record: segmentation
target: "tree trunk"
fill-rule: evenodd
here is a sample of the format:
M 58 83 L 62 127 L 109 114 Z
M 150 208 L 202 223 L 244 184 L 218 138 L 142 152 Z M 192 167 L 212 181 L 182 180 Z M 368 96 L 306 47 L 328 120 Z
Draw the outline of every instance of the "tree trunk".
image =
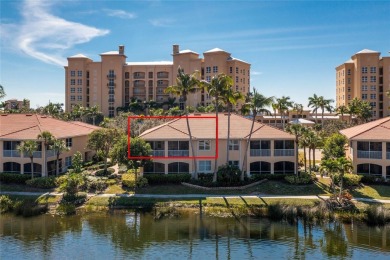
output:
M 295 151 L 295 174 L 298 175 L 298 136 L 296 136 L 295 146 L 296 144 Z
M 317 108 L 315 111 L 316 120 L 315 118 L 315 123 L 317 124 L 318 123 L 317 116 L 318 118 Z
M 305 174 L 307 171 L 307 167 L 306 152 L 306 147 L 305 146 L 303 147 L 304 151 L 304 162 Z
M 217 182 L 217 168 L 218 160 L 216 157 L 214 164 L 213 182 L 213 183 Z M 215 97 L 216 104 L 215 106 L 216 118 L 218 122 L 218 97 Z M 216 144 L 218 141 L 219 140 L 216 140 Z M 218 149 L 217 146 L 216 149 Z M 217 154 L 217 151 L 216 152 Z
M 198 179 L 197 168 L 196 162 L 195 155 L 194 147 L 192 141 L 192 136 L 190 127 L 189 122 L 188 116 L 188 112 L 186 110 L 186 119 L 187 127 L 189 134 L 190 141 L 190 145 L 192 153 L 193 159 L 194 170 L 194 174 L 193 178 L 196 180 Z
M 309 155 L 309 173 L 311 173 L 311 149 L 309 146 L 309 153 L 308 151 Z
M 59 154 L 57 154 L 56 167 L 56 176 L 58 176 L 59 172 Z
M 321 124 L 323 129 L 324 123 L 324 109 L 322 109 L 321 120 Z
M 31 158 L 30 156 L 31 164 L 31 179 L 35 178 L 34 177 L 33 161 L 33 155 Z
M 313 150 L 313 167 L 314 169 L 316 164 L 315 159 L 315 149 L 316 151 L 315 147 L 311 150 Z
M 281 113 L 281 120 L 282 126 L 282 130 L 284 130 L 284 113 L 283 112 L 279 112 Z
M 340 174 L 340 187 L 339 198 L 341 201 L 342 196 L 343 182 L 343 175 Z
M 246 168 L 247 164 L 247 155 L 250 144 L 251 136 L 253 131 L 255 119 L 256 117 L 256 113 L 253 113 L 253 116 L 252 123 L 249 136 L 247 142 L 246 148 L 244 153 L 244 157 L 242 166 L 241 181 L 243 181 L 245 177 Z
M 229 150 L 230 134 L 230 103 L 226 104 L 228 105 L 228 125 L 227 140 L 227 151 L 226 164 L 229 164 Z

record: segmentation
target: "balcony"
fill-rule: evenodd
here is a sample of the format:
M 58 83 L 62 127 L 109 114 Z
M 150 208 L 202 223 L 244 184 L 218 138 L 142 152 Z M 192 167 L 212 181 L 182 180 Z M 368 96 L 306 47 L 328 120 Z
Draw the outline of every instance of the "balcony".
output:
M 386 157 L 389 161 L 390 159 L 390 152 L 387 152 L 386 155 Z
M 164 157 L 165 155 L 165 151 L 163 150 L 153 150 L 151 154 L 153 156 Z
M 113 90 L 109 90 L 108 94 L 115 94 L 115 91 Z
M 42 151 L 35 151 L 33 154 L 33 158 L 42 158 Z M 24 152 L 24 156 L 25 158 L 29 158 L 29 155 L 25 153 Z
M 358 150 L 357 153 L 357 157 L 360 158 L 379 159 L 382 159 L 382 151 L 370 151 Z
M 274 156 L 294 156 L 294 149 L 275 149 L 274 152 Z
M 116 101 L 115 100 L 114 98 L 110 98 L 109 97 L 108 102 L 112 103 Z
M 157 87 L 161 87 L 164 88 L 168 87 L 169 84 L 167 83 L 159 83 L 158 82 Z
M 18 150 L 4 150 L 3 153 L 3 157 L 20 157 L 20 154 Z
M 47 150 L 46 153 L 46 158 L 56 156 L 55 150 Z
M 250 149 L 250 156 L 270 156 L 271 154 L 271 150 L 269 149 Z
M 144 79 L 145 77 L 145 73 L 141 72 L 137 72 L 133 73 L 133 78 L 136 79 Z
M 108 74 L 107 77 L 107 79 L 116 79 L 116 75 L 114 74 Z
M 107 83 L 107 87 L 115 87 L 116 85 L 116 83 Z
M 145 88 L 145 83 L 143 82 L 137 82 L 139 83 L 134 83 L 134 87 L 137 88 L 137 87 L 141 88 Z
M 189 156 L 189 150 L 168 150 L 168 156 Z
M 169 77 L 169 73 L 167 72 L 158 72 L 157 74 L 157 78 L 168 78 Z

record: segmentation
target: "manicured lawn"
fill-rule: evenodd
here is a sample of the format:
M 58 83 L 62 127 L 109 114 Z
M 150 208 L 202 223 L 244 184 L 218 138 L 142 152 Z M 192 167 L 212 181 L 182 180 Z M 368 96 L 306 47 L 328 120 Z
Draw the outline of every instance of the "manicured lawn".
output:
M 0 191 L 8 191 L 27 192 L 52 192 L 56 190 L 54 189 L 42 189 L 31 187 L 27 185 L 15 184 L 6 184 L 0 183 Z
M 365 186 L 356 189 L 351 192 L 351 194 L 355 197 L 369 198 L 380 199 L 390 199 L 390 186 L 382 185 L 373 185 L 367 186 L 369 185 L 363 185 Z
M 29 196 L 23 195 L 7 195 L 10 199 L 15 200 L 27 200 L 36 201 L 40 204 L 53 203 L 57 203 L 61 198 L 61 196 L 49 195 L 27 195 Z

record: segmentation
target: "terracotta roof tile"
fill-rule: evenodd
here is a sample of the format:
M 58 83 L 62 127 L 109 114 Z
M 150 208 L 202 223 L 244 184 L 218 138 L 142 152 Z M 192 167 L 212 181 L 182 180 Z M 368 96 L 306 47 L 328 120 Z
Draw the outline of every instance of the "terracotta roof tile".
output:
M 390 117 L 386 117 L 381 119 L 349 128 L 339 131 L 344 135 L 351 140 L 390 140 Z

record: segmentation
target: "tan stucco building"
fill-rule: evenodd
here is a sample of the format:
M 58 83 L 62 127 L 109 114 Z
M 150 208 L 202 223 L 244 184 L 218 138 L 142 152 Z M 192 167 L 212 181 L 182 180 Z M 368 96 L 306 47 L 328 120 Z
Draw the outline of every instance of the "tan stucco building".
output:
M 229 75 L 233 78 L 235 90 L 240 90 L 244 95 L 250 91 L 250 64 L 241 60 L 232 57 L 230 53 L 217 48 L 204 52 L 202 57 L 197 53 L 191 50 L 180 50 L 178 45 L 173 45 L 172 61 L 142 62 L 126 62 L 125 46 L 119 46 L 118 51 L 111 51 L 100 54 L 102 61 L 94 61 L 82 54 L 68 57 L 68 64 L 65 68 L 65 109 L 68 113 L 74 104 L 79 104 L 85 107 L 98 105 L 105 116 L 114 117 L 117 108 L 129 105 L 130 98 L 134 97 L 142 101 L 148 101 L 153 100 L 160 103 L 166 102 L 169 95 L 164 93 L 165 88 L 176 83 L 177 70 L 179 66 L 187 73 L 192 73 L 196 70 L 199 71 L 203 80 L 210 81 L 212 76 L 222 73 Z M 189 96 L 187 105 L 194 106 L 211 104 L 211 99 L 206 92 L 198 92 Z
M 49 117 L 36 114 L 0 114 L 0 172 L 31 173 L 31 161 L 29 157 L 21 154 L 17 151 L 17 147 L 22 141 L 31 140 L 37 141 L 39 150 L 34 153 L 34 173 L 41 173 L 42 176 L 55 175 L 56 167 L 56 156 L 53 150 L 44 151 L 42 141 L 36 137 L 44 131 L 49 131 L 55 138 L 64 140 L 69 150 L 61 154 L 59 158 L 60 170 L 62 172 L 66 171 L 67 167 L 71 165 L 71 158 L 77 151 L 81 152 L 84 160 L 91 160 L 95 152 L 87 149 L 88 134 L 99 127 L 80 122 L 67 122 Z M 45 156 L 47 164 L 45 165 L 44 161 Z
M 351 57 L 351 59 L 336 67 L 336 106 L 348 105 L 351 100 L 356 97 L 356 98 L 370 102 L 372 109 L 373 120 L 374 119 L 382 118 L 390 115 L 390 98 L 385 93 L 390 90 L 390 57 L 381 57 L 380 52 L 366 49 L 358 52 Z
M 390 117 L 377 120 L 371 122 L 346 129 L 339 131 L 349 139 L 349 147 L 347 155 L 353 162 L 354 172 L 361 174 L 374 175 L 372 176 L 382 177 L 387 179 L 390 178 Z
M 242 169 L 245 153 L 247 153 L 247 162 L 245 168 L 249 174 L 270 174 L 294 173 L 295 169 L 295 147 L 294 136 L 281 130 L 265 124 L 255 122 L 248 150 L 246 148 L 252 122 L 251 120 L 235 114 L 231 114 L 230 131 L 230 139 L 229 146 L 227 146 L 228 120 L 228 116 L 222 113 L 218 118 L 218 156 L 217 167 L 227 163 L 227 152 L 229 149 L 229 164 L 233 164 L 238 166 Z M 152 167 L 145 168 L 145 172 L 160 173 L 181 173 L 185 172 L 194 173 L 193 159 L 181 158 L 179 156 L 186 156 L 207 157 L 216 155 L 216 123 L 215 119 L 202 119 L 201 116 L 213 116 L 210 114 L 193 114 L 189 120 L 191 132 L 195 149 L 195 154 L 193 155 L 189 142 L 189 136 L 187 128 L 186 121 L 184 117 L 172 120 L 166 123 L 148 130 L 139 136 L 150 143 L 153 150 L 153 155 L 166 158 L 154 158 Z M 210 173 L 214 171 L 214 159 L 204 158 L 200 158 L 196 160 L 197 166 L 198 173 Z

